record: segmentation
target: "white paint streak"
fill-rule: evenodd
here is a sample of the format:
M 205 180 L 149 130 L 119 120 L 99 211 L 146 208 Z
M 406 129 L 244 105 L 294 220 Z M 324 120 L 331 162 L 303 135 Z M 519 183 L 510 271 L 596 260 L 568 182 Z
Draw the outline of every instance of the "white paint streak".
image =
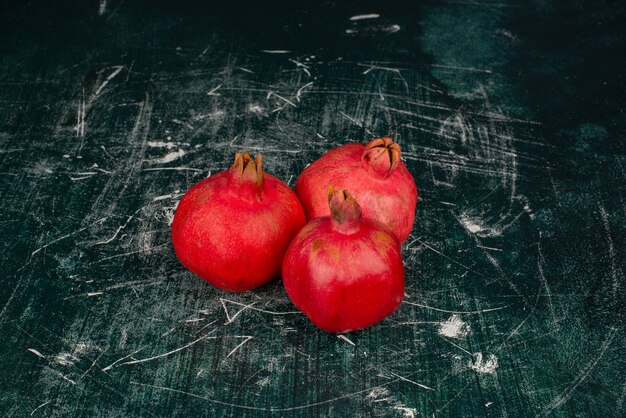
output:
M 381 28 L 382 31 L 384 32 L 391 33 L 395 33 L 399 31 L 400 31 L 401 27 L 399 25 L 395 24 L 389 26 Z
M 337 338 L 342 340 L 353 346 L 356 346 L 356 344 L 349 339 L 349 338 L 342 334 L 338 334 L 340 335 L 337 335 Z
M 34 349 L 30 348 L 29 348 L 26 350 L 38 356 L 39 357 L 46 359 L 46 357 L 38 351 Z
M 173 142 L 155 141 L 148 141 L 147 143 L 148 147 L 159 148 L 164 148 L 171 149 L 176 148 L 177 144 Z
M 418 409 L 401 406 L 394 406 L 394 410 L 397 410 L 401 412 L 403 417 L 406 418 L 415 418 L 417 415 L 417 410 Z
M 162 157 L 163 158 L 156 159 L 150 162 L 157 164 L 164 164 L 169 163 L 178 159 L 182 158 L 186 153 L 184 150 L 180 149 L 179 150 L 171 152 Z
M 476 233 L 481 232 L 484 228 L 479 222 L 478 220 L 474 219 L 473 219 L 466 214 L 462 214 L 459 218 L 459 220 L 464 227 L 470 232 L 472 233 Z
M 482 374 L 493 374 L 499 366 L 497 357 L 491 353 L 485 361 L 483 355 L 484 354 L 480 353 L 474 353 L 474 357 L 472 361 L 470 361 L 469 366 L 472 370 Z
M 55 356 L 54 360 L 55 362 L 64 366 L 70 366 L 74 364 L 78 359 L 76 357 L 69 353 L 59 353 L 59 354 Z
M 370 13 L 372 14 L 362 14 L 353 16 L 348 19 L 351 21 L 355 21 L 371 19 L 376 19 L 380 17 L 380 15 L 375 13 Z
M 464 338 L 469 333 L 470 329 L 468 325 L 456 314 L 454 314 L 446 321 L 440 323 L 438 333 L 439 335 L 451 338 Z

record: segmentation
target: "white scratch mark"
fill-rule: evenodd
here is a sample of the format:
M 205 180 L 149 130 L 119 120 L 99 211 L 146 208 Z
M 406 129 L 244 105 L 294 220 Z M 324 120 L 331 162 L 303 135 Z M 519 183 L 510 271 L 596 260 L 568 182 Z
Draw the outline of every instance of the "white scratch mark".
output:
M 354 118 L 348 115 L 342 111 L 340 111 L 339 114 L 340 114 L 347 119 L 357 126 L 358 126 L 364 129 L 368 134 L 373 135 L 373 132 L 369 130 L 369 129 L 365 127 L 364 123 L 360 122 Z
M 98 174 L 96 173 L 93 174 L 85 175 L 77 177 L 75 177 L 69 176 L 70 180 L 74 181 L 78 181 L 87 179 L 92 178 L 94 174 Z
M 115 366 L 120 362 L 128 358 L 133 356 L 133 355 L 138 353 L 146 348 L 148 346 L 143 346 L 131 353 L 117 360 L 108 366 L 107 366 L 101 370 L 105 372 L 111 369 Z
M 161 167 L 159 168 L 146 168 L 142 170 L 145 171 L 189 171 L 202 172 L 203 170 L 195 168 L 187 167 Z
M 480 353 L 474 353 L 474 359 L 469 363 L 469 367 L 479 373 L 484 374 L 493 374 L 499 366 L 497 357 L 491 353 L 485 362 L 483 354 L 479 352 Z
M 284 408 L 266 408 L 255 406 L 236 404 L 225 402 L 218 399 L 214 399 L 189 392 L 182 391 L 174 388 L 160 386 L 142 383 L 134 381 L 130 381 L 131 384 L 164 391 L 186 395 L 194 398 L 203 400 L 214 404 L 228 406 L 234 408 L 248 410 L 268 412 L 287 412 L 312 408 L 332 403 L 369 392 L 371 394 L 375 392 L 380 394 L 379 390 L 400 380 L 401 379 L 394 379 L 384 384 L 349 393 L 329 399 L 317 402 Z
M 451 338 L 464 338 L 469 333 L 470 329 L 468 325 L 462 320 L 458 314 L 454 314 L 446 321 L 440 323 L 438 333 L 440 335 Z
M 254 74 L 254 71 L 251 70 L 243 67 L 236 67 L 240 70 L 248 73 Z
M 356 346 L 356 344 L 343 334 L 339 334 L 338 336 L 337 334 L 337 338 L 342 340 L 353 346 Z
M 460 346 L 445 338 L 441 337 L 441 338 L 447 342 L 452 345 L 469 355 L 472 356 L 472 353 L 469 351 Z
M 162 195 L 154 197 L 152 200 L 154 202 L 169 199 L 173 197 L 175 195 L 169 194 L 165 194 L 167 195 Z
M 484 309 L 485 310 L 465 311 L 456 311 L 437 308 L 412 302 L 405 301 L 404 303 L 411 305 L 446 313 L 459 314 L 478 314 L 496 311 L 507 308 L 508 304 L 500 307 Z
M 432 251 L 460 266 L 475 273 L 480 274 L 474 270 L 466 266 L 453 258 L 449 256 L 448 256 L 425 242 L 421 241 L 420 238 L 416 238 L 408 244 L 406 245 L 407 249 L 409 246 L 415 242 L 419 242 L 419 243 L 427 248 Z M 453 313 L 458 313 L 456 312 L 450 312 Z
M 537 265 L 541 280 L 543 286 L 544 286 L 546 294 L 548 299 L 550 311 L 552 316 L 555 327 L 559 328 L 557 317 L 552 298 L 551 290 L 544 272 L 543 266 L 545 263 L 545 259 L 542 252 L 541 247 L 541 242 L 542 236 L 541 231 L 539 237 L 537 244 L 538 244 L 538 253 L 539 257 L 537 261 Z
M 91 292 L 87 293 L 87 296 L 90 297 L 102 295 L 105 292 L 99 291 L 95 292 Z
M 31 253 L 31 256 L 34 256 L 35 254 L 51 245 L 52 245 L 67 238 L 77 234 L 89 228 L 95 224 L 100 223 L 107 219 L 106 217 L 98 220 L 89 225 L 69 234 L 65 235 L 54 240 L 42 246 Z
M 183 320 L 181 322 L 187 323 L 191 323 L 200 322 L 206 320 L 203 318 L 193 318 L 189 319 Z
M 76 136 L 82 138 L 84 137 L 85 127 L 85 123 L 86 107 L 84 89 L 83 87 L 82 92 L 82 97 L 78 104 L 77 115 L 77 123 L 74 129 L 76 132 Z M 82 139 L 80 144 L 78 154 L 81 152 L 83 145 Z
M 375 13 L 370 13 L 372 14 L 365 14 L 355 15 L 349 18 L 350 21 L 356 21 L 370 19 L 376 19 L 380 17 L 380 15 Z
M 208 93 L 207 91 L 207 95 L 212 96 L 220 96 L 221 94 L 216 92 L 223 86 L 221 84 L 211 89 Z
M 47 405 L 51 403 L 51 401 L 46 401 L 48 402 L 43 403 L 35 408 L 30 414 L 31 417 L 37 410 L 38 410 Z
M 171 122 L 178 124 L 178 125 L 182 125 L 188 127 L 188 128 L 193 130 L 194 128 L 191 124 L 185 121 L 180 120 L 180 119 L 175 118 L 171 120 L 173 121 Z
M 272 315 L 281 315 L 300 314 L 300 311 L 289 311 L 281 312 L 271 311 L 253 307 L 256 302 L 249 305 L 242 303 L 226 299 L 220 298 L 220 301 L 224 309 L 229 323 L 233 321 L 243 310 L 247 309 Z M 224 302 L 226 302 L 243 307 L 244 309 L 238 311 L 235 315 L 231 317 L 226 307 Z
M 114 78 L 123 70 L 124 66 L 120 66 L 116 66 L 114 71 L 109 75 L 99 87 L 94 94 L 92 98 L 92 100 L 99 95 L 99 94 L 113 78 Z M 106 0 L 105 2 L 105 8 L 106 6 Z
M 260 51 L 265 53 L 272 54 L 288 54 L 292 52 L 288 50 L 262 50 Z
M 106 11 L 107 5 L 107 0 L 100 0 L 99 2 L 98 15 L 102 16 Z
M 619 282 L 623 280 L 623 272 L 618 266 L 616 262 L 616 255 L 615 246 L 612 238 L 611 233 L 608 214 L 606 210 L 602 204 L 599 201 L 598 204 L 602 218 L 604 228 L 606 232 L 608 246 L 611 265 L 613 294 L 614 304 L 617 300 L 619 288 Z
M 297 68 L 301 68 L 309 77 L 311 77 L 311 73 L 309 71 L 310 68 L 306 65 L 300 62 L 293 59 L 289 59 L 289 61 L 295 64 Z
M 503 251 L 502 249 L 491 247 L 480 245 L 477 244 L 476 247 L 489 250 L 496 251 Z
M 435 390 L 432 388 L 427 386 L 420 383 L 414 381 L 402 376 L 387 370 L 386 372 L 400 380 L 408 382 L 427 390 Z
M 253 336 L 235 336 L 238 338 L 245 338 L 245 340 L 236 346 L 226 357 L 227 358 L 229 357 L 235 352 L 242 346 L 250 340 L 253 339 Z
M 183 346 L 171 351 L 154 356 L 147 358 L 125 362 L 119 365 L 128 365 L 142 363 L 165 357 L 176 353 L 192 346 L 202 340 L 210 338 L 218 338 L 216 337 L 210 337 L 207 335 L 203 335 L 203 336 Z
M 300 87 L 296 93 L 296 98 L 297 102 L 300 102 L 300 98 L 303 91 L 305 89 L 309 87 L 313 86 L 314 82 L 310 82 Z
M 237 304 L 239 304 L 235 302 L 227 299 L 220 298 L 220 301 L 224 310 L 227 320 L 226 324 L 232 323 L 243 311 L 252 307 L 256 302 L 253 303 L 249 305 L 240 304 L 238 305 L 243 306 L 243 307 L 232 316 L 230 315 L 225 303 L 226 302 Z
M 613 340 L 617 331 L 617 328 L 611 328 L 611 330 L 597 354 L 593 355 L 593 360 L 587 364 L 587 365 L 574 380 L 570 386 L 558 395 L 544 408 L 543 413 L 546 415 L 555 409 L 567 402 L 572 397 L 575 390 L 590 374 L 595 368 L 598 363 L 603 357 Z
M 68 378 L 68 377 L 57 371 L 55 371 L 61 378 L 69 382 L 74 385 L 76 385 L 76 382 Z
M 493 72 L 491 70 L 467 67 L 451 66 L 445 65 L 432 64 L 429 66 L 433 67 L 451 69 L 464 71 L 473 72 L 480 72 L 490 74 Z
M 271 91 L 267 93 L 266 100 L 273 96 L 274 96 L 280 99 L 286 103 L 290 105 L 295 108 L 297 108 L 297 105 L 296 105 L 292 102 L 284 97 L 272 91 Z
M 117 229 L 113 236 L 112 236 L 108 239 L 97 242 L 92 245 L 96 246 L 94 245 L 100 245 L 109 243 L 115 239 L 121 230 L 125 229 L 126 227 L 130 222 L 143 208 L 144 207 L 137 209 L 132 215 L 128 217 L 124 224 L 117 228 Z

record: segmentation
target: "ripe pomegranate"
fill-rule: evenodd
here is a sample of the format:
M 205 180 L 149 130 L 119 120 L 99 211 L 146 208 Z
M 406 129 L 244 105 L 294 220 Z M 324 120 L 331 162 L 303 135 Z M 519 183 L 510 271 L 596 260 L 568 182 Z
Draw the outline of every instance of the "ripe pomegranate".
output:
M 388 137 L 376 138 L 368 143 L 347 144 L 331 150 L 314 162 L 303 171 L 297 180 L 295 189 L 309 219 L 330 215 L 325 189 L 330 185 L 339 188 L 353 190 L 355 199 L 359 202 L 363 212 L 363 216 L 377 220 L 390 229 L 402 244 L 412 232 L 417 201 L 417 189 L 413 178 L 401 159 L 400 146 Z
M 236 154 L 234 163 L 229 170 L 215 174 L 193 186 L 182 198 L 176 210 L 172 226 L 172 239 L 176 255 L 185 267 L 216 287 L 233 292 L 245 291 L 260 286 L 280 275 L 282 259 L 291 239 L 306 223 L 305 215 L 295 193 L 285 184 L 278 179 L 263 172 L 261 154 L 252 160 L 249 153 Z
M 313 219 L 298 233 L 288 248 L 282 267 L 283 284 L 292 302 L 318 327 L 326 331 L 336 333 L 363 329 L 380 321 L 392 313 L 400 305 L 404 291 L 404 272 L 399 243 L 394 235 L 385 227 L 376 221 L 362 217 L 360 206 L 350 192 L 329 187 L 327 197 L 331 216 Z

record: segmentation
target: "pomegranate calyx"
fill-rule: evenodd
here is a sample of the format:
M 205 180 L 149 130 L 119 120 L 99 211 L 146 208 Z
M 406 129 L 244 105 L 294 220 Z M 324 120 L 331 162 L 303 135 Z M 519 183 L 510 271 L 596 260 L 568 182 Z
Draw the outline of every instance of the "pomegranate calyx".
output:
M 373 140 L 366 144 L 361 160 L 362 164 L 368 172 L 379 177 L 386 178 L 396 169 L 401 159 L 401 147 L 389 137 L 381 137 Z
M 334 231 L 349 235 L 358 231 L 361 223 L 362 213 L 361 208 L 356 200 L 347 190 L 343 189 L 335 190 L 333 186 L 329 184 L 328 191 L 328 196 L 332 222 Z
M 262 156 L 260 153 L 256 158 L 252 159 L 249 153 L 246 150 L 243 154 L 238 152 L 235 155 L 235 159 L 233 164 L 230 168 L 231 178 L 238 183 L 249 183 L 256 184 L 260 190 L 262 188 L 264 179 L 262 163 Z

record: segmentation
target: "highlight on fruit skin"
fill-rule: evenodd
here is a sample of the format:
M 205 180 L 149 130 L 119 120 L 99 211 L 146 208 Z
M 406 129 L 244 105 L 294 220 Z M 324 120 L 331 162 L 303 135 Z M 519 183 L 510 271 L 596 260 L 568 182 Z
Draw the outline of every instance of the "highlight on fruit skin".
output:
M 330 212 L 326 199 L 326 186 L 332 183 L 335 187 L 352 190 L 363 211 L 363 216 L 377 220 L 389 228 L 402 243 L 409 237 L 413 227 L 418 194 L 414 179 L 402 161 L 400 146 L 388 137 L 381 137 L 366 143 L 353 143 L 334 148 L 304 169 L 296 182 L 295 189 L 309 220 L 318 217 L 329 216 Z
M 305 214 L 295 193 L 284 183 L 275 177 L 264 172 L 261 154 L 252 159 L 248 152 L 237 153 L 230 169 L 213 175 L 197 183 L 183 196 L 176 210 L 172 226 L 172 240 L 177 257 L 185 267 L 211 284 L 221 289 L 236 292 L 246 291 L 264 284 L 280 275 L 283 256 L 292 238 L 306 223 Z
M 333 333 L 342 333 L 366 328 L 380 321 L 392 313 L 401 303 L 404 292 L 404 271 L 399 241 L 385 226 L 374 220 L 363 217 L 359 203 L 351 193 L 343 189 L 335 190 L 332 186 L 327 189 L 326 202 L 332 215 L 313 219 L 295 236 L 286 253 L 282 267 L 283 283 L 290 299 L 318 328 Z

